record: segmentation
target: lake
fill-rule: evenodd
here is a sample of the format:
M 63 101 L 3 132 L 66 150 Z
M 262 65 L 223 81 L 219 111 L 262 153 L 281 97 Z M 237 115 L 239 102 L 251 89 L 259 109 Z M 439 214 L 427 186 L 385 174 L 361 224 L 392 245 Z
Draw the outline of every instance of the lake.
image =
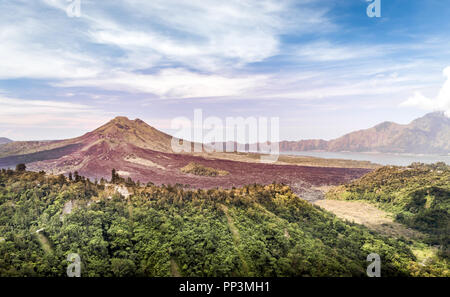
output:
M 332 159 L 342 159 L 364 161 L 368 161 L 379 164 L 384 165 L 389 165 L 404 166 L 409 165 L 414 162 L 419 162 L 429 164 L 439 162 L 444 162 L 450 166 L 450 155 L 425 155 L 405 154 L 383 153 L 369 153 L 347 152 L 326 152 L 306 151 L 303 152 L 282 152 L 279 154 L 290 155 L 296 155 L 316 157 Z

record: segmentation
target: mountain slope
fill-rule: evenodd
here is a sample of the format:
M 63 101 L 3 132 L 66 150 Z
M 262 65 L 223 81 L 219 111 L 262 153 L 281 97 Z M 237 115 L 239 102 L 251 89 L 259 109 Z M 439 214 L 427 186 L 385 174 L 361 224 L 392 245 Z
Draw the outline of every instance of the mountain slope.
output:
M 5 144 L 12 142 L 13 142 L 13 141 L 9 139 L 4 137 L 0 137 L 0 145 Z
M 133 121 L 125 117 L 117 117 L 109 122 L 93 131 L 76 138 L 57 141 L 44 141 L 14 142 L 3 145 L 0 149 L 0 167 L 13 167 L 19 163 L 26 163 L 30 169 L 43 170 L 55 173 L 66 173 L 77 170 L 82 171 L 88 176 L 94 177 L 107 176 L 106 167 L 110 171 L 114 165 L 120 167 L 126 158 L 140 149 L 149 150 L 153 152 L 171 152 L 171 141 L 172 137 L 148 125 L 141 120 L 137 119 Z
M 141 148 L 167 152 L 172 152 L 171 145 L 171 136 L 160 131 L 150 126 L 141 120 L 137 119 L 133 121 L 125 117 L 117 117 L 95 130 L 77 138 L 55 141 L 27 141 L 13 142 L 6 144 L 0 148 L 0 158 L 16 155 L 22 155 L 57 149 L 76 144 L 81 145 L 85 147 L 105 141 L 112 146 L 116 146 L 125 143 L 132 143 L 136 146 Z
M 140 120 L 130 120 L 124 117 L 118 117 L 95 130 L 77 138 L 59 141 L 41 142 L 19 142 L 6 144 L 8 152 L 20 152 L 20 146 L 24 146 L 26 153 L 9 155 L 0 159 L 0 167 L 14 168 L 17 163 L 26 163 L 27 168 L 33 171 L 44 171 L 51 174 L 67 174 L 76 171 L 80 174 L 92 179 L 110 178 L 112 169 L 116 169 L 120 176 L 144 182 L 152 182 L 156 184 L 186 184 L 196 188 L 207 188 L 220 187 L 229 188 L 257 182 L 263 184 L 269 184 L 275 181 L 292 185 L 299 193 L 314 186 L 337 184 L 357 178 L 370 170 L 364 169 L 332 168 L 310 167 L 291 165 L 262 164 L 256 161 L 252 162 L 241 162 L 233 160 L 216 159 L 217 154 L 176 154 L 172 152 L 171 147 L 172 137 L 151 127 Z M 183 168 L 191 162 L 211 169 L 218 172 L 230 172 L 225 176 L 200 176 L 187 172 L 183 172 Z
M 84 135 L 77 139 L 82 142 L 91 141 L 98 143 L 100 143 L 105 140 L 109 145 L 114 146 L 120 145 L 124 143 L 131 143 L 136 146 L 141 148 L 164 152 L 172 152 L 171 145 L 171 136 L 160 131 L 150 126 L 140 119 L 130 120 L 125 117 L 116 117 L 116 118 L 95 130 Z
M 385 122 L 368 129 L 352 132 L 341 137 L 329 141 L 319 140 L 305 140 L 294 142 L 281 142 L 280 147 L 281 151 L 305 151 L 312 150 L 335 151 L 372 152 L 413 153 L 423 153 L 450 154 L 450 119 L 445 116 L 443 112 L 434 112 L 417 119 L 406 125 L 397 124 L 392 122 Z
M 338 187 L 327 193 L 327 197 L 331 199 L 354 200 L 369 201 L 380 208 L 388 211 L 395 215 L 396 221 L 416 230 L 429 234 L 429 242 L 434 245 L 440 245 L 445 257 L 450 258 L 450 235 L 449 231 L 450 221 L 450 166 L 443 163 L 436 164 L 426 165 L 415 164 L 408 167 L 400 167 L 388 166 L 380 168 L 351 183 Z
M 0 162 L 0 167 L 11 167 L 19 163 L 26 163 L 30 169 L 39 170 L 44 170 L 54 173 L 67 173 L 71 171 L 79 171 L 90 177 L 106 177 L 114 166 L 120 168 L 128 157 L 128 163 L 132 163 L 134 156 L 139 155 L 139 151 L 146 150 L 153 152 L 172 152 L 171 147 L 172 137 L 150 126 L 141 120 L 130 120 L 125 117 L 117 117 L 109 122 L 93 131 L 76 138 L 58 141 L 45 141 L 17 142 L 9 143 L 0 148 Z

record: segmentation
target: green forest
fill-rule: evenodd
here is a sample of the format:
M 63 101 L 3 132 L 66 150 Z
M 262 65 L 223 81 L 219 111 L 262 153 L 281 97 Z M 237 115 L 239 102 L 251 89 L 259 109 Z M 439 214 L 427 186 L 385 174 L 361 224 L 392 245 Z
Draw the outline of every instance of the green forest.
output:
M 36 276 L 65 277 L 68 264 L 67 256 L 73 252 L 81 256 L 81 273 L 83 277 L 104 277 L 205 276 L 366 276 L 367 254 L 378 253 L 382 259 L 381 276 L 448 276 L 448 267 L 441 262 L 424 266 L 419 263 L 411 251 L 409 240 L 390 238 L 378 234 L 360 225 L 344 221 L 296 196 L 288 186 L 280 184 L 254 185 L 230 189 L 191 190 L 181 185 L 168 185 L 156 186 L 151 183 L 144 185 L 121 179 L 114 170 L 110 181 L 91 181 L 75 173 L 68 177 L 47 175 L 43 172 L 30 172 L 19 166 L 14 170 L 0 170 L 0 276 Z M 430 187 L 426 195 L 433 195 L 433 201 L 424 203 L 430 206 L 414 211 L 410 208 L 404 211 L 404 221 L 414 220 L 414 214 L 425 217 L 432 216 L 426 212 L 442 208 L 434 205 L 443 199 L 448 214 L 448 196 L 437 194 L 439 189 L 448 190 L 448 180 Z M 116 191 L 118 186 L 127 188 L 131 195 L 123 196 Z M 346 187 L 346 193 L 353 193 L 357 183 Z M 431 234 L 439 234 L 430 225 L 426 224 Z M 379 180 L 383 187 L 390 180 Z M 391 202 L 393 209 L 398 204 Z M 443 171 L 440 167 L 433 172 Z
M 382 167 L 349 184 L 341 186 L 328 193 L 327 198 L 332 199 L 359 200 L 369 201 L 378 207 L 394 214 L 395 221 L 427 234 L 426 242 L 431 245 L 437 245 L 440 249 L 440 255 L 447 260 L 450 256 L 449 244 L 450 240 L 450 167 L 441 161 L 440 163 L 425 165 L 427 164 L 414 163 L 407 167 L 391 166 Z

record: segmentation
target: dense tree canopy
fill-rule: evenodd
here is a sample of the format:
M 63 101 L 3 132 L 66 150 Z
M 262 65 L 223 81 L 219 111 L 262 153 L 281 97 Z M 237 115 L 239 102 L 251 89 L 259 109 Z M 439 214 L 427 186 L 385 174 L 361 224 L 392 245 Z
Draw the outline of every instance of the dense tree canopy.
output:
M 106 183 L 93 183 L 75 173 L 73 181 L 61 176 L 52 176 L 42 173 L 1 170 L 0 179 L 0 276 L 65 276 L 68 263 L 66 259 L 70 252 L 80 254 L 82 265 L 82 276 L 332 276 L 365 276 L 368 263 L 365 258 L 371 253 L 378 253 L 382 260 L 382 276 L 446 275 L 446 267 L 422 268 L 417 262 L 406 241 L 381 236 L 360 225 L 345 222 L 297 197 L 288 186 L 276 184 L 266 185 L 252 185 L 237 189 L 187 190 L 180 186 L 155 186 L 150 183 L 143 187 L 122 180 L 123 186 L 127 185 L 131 194 L 127 199 L 115 191 L 115 185 Z

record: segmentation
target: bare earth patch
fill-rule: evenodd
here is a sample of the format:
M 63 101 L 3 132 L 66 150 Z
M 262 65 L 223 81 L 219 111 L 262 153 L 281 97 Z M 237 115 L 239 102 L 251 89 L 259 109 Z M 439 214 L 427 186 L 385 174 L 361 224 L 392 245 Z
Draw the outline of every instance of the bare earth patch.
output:
M 60 220 L 62 221 L 65 215 L 71 214 L 74 208 L 75 206 L 76 208 L 76 201 L 70 200 L 64 204 L 62 212 L 60 216 Z
M 41 233 L 37 233 L 36 235 L 38 240 L 40 243 L 43 250 L 47 253 L 52 253 L 52 251 L 53 251 L 48 239 L 45 235 Z
M 229 215 L 229 210 L 227 206 L 223 204 L 220 204 L 220 206 L 225 215 L 227 219 L 229 229 L 232 235 L 233 240 L 238 256 L 240 259 L 242 263 L 244 272 L 248 275 L 248 265 L 243 256 L 239 247 L 240 243 L 240 235 L 238 230 L 234 224 L 233 220 L 230 214 Z
M 375 231 L 388 236 L 397 237 L 404 237 L 414 239 L 418 239 L 424 236 L 420 232 L 410 229 L 396 222 L 394 222 L 387 212 L 383 211 L 368 203 L 359 201 L 324 200 L 318 200 L 313 203 L 333 213 L 340 218 L 363 225 Z
M 126 198 L 127 198 L 132 194 L 128 191 L 127 187 L 123 186 L 115 185 L 114 189 L 119 193 Z
M 179 268 L 176 262 L 172 259 L 170 259 L 171 273 L 173 277 L 181 277 L 181 273 L 179 272 Z
M 375 169 L 381 167 L 381 165 L 375 164 L 368 161 L 362 161 L 338 159 L 329 159 L 316 157 L 293 155 L 280 154 L 277 161 L 272 164 L 283 165 L 292 165 L 307 166 L 320 167 L 343 168 L 358 168 Z M 243 152 L 233 152 L 229 153 L 223 152 L 219 152 L 207 153 L 203 152 L 201 153 L 193 153 L 193 155 L 200 156 L 209 159 L 213 158 L 216 159 L 229 160 L 243 162 L 255 163 L 255 162 L 259 163 L 263 154 Z
M 120 176 L 130 176 L 130 172 L 124 171 L 117 171 L 117 174 Z
M 129 162 L 141 165 L 143 165 L 148 167 L 152 167 L 160 169 L 165 170 L 166 168 L 158 164 L 146 159 L 140 158 L 136 156 L 129 156 L 124 159 L 124 160 Z

